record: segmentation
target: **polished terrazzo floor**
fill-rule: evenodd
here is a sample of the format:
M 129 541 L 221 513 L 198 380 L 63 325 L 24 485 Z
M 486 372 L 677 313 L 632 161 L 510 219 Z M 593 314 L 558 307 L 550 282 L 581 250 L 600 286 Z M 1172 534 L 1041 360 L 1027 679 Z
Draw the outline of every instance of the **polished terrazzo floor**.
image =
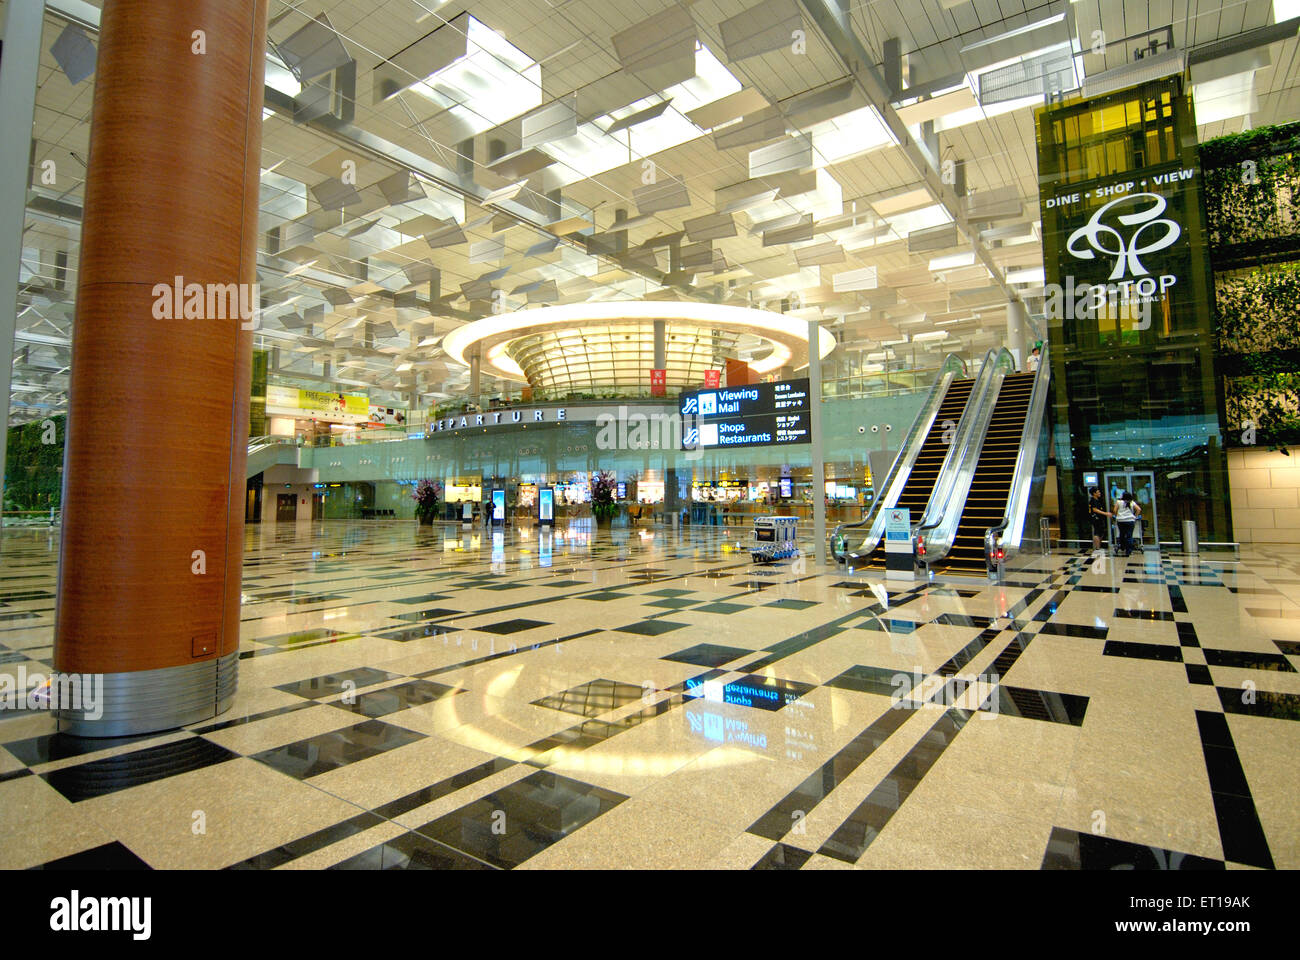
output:
M 501 537 L 451 526 L 423 533 L 407 522 L 334 522 L 248 529 L 239 692 L 230 712 L 187 729 L 117 742 L 59 737 L 46 713 L 0 714 L 0 867 L 177 868 L 1181 868 L 1300 868 L 1300 547 L 1245 548 L 1239 563 L 1211 554 L 1198 561 L 1149 552 L 1126 560 L 1066 553 L 1030 558 L 1003 583 L 889 585 L 796 561 L 756 567 L 721 529 L 508 531 Z M 49 669 L 57 534 L 11 529 L 0 544 L 0 673 Z

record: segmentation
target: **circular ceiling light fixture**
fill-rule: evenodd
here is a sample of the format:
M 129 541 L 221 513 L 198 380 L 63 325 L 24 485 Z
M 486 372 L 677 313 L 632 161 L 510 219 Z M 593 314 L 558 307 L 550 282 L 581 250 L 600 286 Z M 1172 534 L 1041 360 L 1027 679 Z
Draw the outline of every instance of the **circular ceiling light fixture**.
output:
M 444 337 L 442 345 L 449 358 L 465 365 L 477 353 L 484 371 L 506 380 L 527 383 L 536 390 L 559 395 L 596 388 L 630 389 L 648 386 L 655 363 L 655 321 L 664 322 L 666 387 L 679 389 L 702 384 L 705 372 L 738 357 L 737 340 L 750 337 L 744 348 L 753 358 L 748 365 L 760 376 L 791 366 L 800 369 L 808 363 L 808 323 L 803 320 L 753 308 L 680 301 L 616 301 L 552 306 L 487 317 L 462 326 Z M 821 358 L 832 352 L 837 342 L 829 331 L 818 328 L 818 348 Z

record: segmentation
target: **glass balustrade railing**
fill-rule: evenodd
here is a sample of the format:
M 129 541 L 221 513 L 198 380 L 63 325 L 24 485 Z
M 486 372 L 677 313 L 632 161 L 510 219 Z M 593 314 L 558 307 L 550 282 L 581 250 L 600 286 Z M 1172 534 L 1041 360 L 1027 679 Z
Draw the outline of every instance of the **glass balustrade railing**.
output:
M 909 432 L 899 445 L 900 455 L 895 458 L 880 488 L 884 493 L 873 502 L 862 517 L 836 526 L 830 536 L 830 552 L 836 563 L 848 563 L 851 554 L 864 556 L 873 550 L 883 534 L 885 510 L 896 503 L 952 381 L 966 375 L 966 364 L 960 356 L 951 353 L 931 378 L 930 393 Z M 859 541 L 856 550 L 850 542 L 855 539 Z
M 851 399 L 893 396 L 930 389 L 942 374 L 943 366 L 891 370 L 863 373 L 845 373 L 833 372 L 830 377 L 823 377 L 822 399 L 840 398 Z
M 956 449 L 947 461 L 934 496 L 921 524 L 913 530 L 914 544 L 919 535 L 924 549 L 924 561 L 928 564 L 944 559 L 952 549 L 972 485 L 1005 378 L 1018 372 L 1014 356 L 1004 347 L 987 358 L 981 371 L 981 379 L 985 381 L 972 411 L 970 429 L 957 439 Z
M 1039 525 L 1049 456 L 1050 436 L 1049 418 L 1050 402 L 1050 344 L 1044 343 L 1023 428 L 1007 505 L 1001 522 L 985 531 L 985 554 L 991 566 L 1010 561 L 1023 545 L 1028 544 L 1043 551 L 1050 545 L 1044 543 Z
M 61 519 L 61 510 L 55 506 L 47 509 L 33 510 L 6 510 L 0 520 L 4 527 L 48 527 L 60 525 Z

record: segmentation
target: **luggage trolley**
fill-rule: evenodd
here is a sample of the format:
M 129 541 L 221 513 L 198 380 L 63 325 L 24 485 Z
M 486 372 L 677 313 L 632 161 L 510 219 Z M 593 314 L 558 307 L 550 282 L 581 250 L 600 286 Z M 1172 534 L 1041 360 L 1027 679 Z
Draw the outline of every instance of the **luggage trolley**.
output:
M 797 518 L 782 516 L 762 516 L 755 518 L 750 551 L 752 560 L 756 562 L 772 562 L 779 559 L 796 556 L 799 552 L 796 544 Z

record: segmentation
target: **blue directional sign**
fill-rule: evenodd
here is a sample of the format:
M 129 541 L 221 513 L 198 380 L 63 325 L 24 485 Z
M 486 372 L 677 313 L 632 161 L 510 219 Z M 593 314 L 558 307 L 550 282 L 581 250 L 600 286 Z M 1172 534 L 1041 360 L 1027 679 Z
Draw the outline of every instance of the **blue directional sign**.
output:
M 712 389 L 683 394 L 680 405 L 683 422 L 683 447 L 689 449 L 715 447 L 743 447 L 810 443 L 809 382 L 806 378 L 789 381 Z

